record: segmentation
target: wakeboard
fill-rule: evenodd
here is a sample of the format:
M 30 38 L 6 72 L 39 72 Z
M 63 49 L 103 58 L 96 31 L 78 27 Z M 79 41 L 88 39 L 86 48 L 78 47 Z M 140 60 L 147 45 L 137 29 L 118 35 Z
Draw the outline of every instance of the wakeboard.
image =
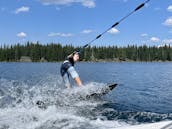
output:
M 118 84 L 115 83 L 115 84 L 108 85 L 104 87 L 97 91 L 94 91 L 94 92 L 87 95 L 83 98 L 84 97 L 80 97 L 83 99 L 86 98 L 84 99 L 98 98 L 99 98 L 107 94 L 115 88 L 116 88 Z M 47 105 L 50 105 L 48 103 L 40 100 L 39 99 L 36 103 L 37 106 L 42 109 L 46 109 L 47 107 Z
M 116 88 L 118 84 L 115 83 L 115 84 L 108 85 L 104 87 L 100 90 L 96 92 L 90 94 L 85 97 L 87 98 L 92 98 L 99 97 L 103 96 L 107 94 L 115 88 Z

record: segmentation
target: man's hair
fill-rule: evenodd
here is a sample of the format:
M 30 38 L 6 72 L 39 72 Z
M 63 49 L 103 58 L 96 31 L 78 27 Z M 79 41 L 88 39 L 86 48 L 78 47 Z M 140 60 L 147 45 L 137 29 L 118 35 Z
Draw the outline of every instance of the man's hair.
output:
M 80 53 L 78 51 L 74 51 L 72 54 L 68 55 L 67 59 L 68 58 L 73 58 L 74 55 L 77 54 L 80 56 Z

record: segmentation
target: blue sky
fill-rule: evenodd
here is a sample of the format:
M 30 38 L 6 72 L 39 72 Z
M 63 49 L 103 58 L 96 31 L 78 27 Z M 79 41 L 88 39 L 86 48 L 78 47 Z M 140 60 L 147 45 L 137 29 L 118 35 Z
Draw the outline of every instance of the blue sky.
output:
M 0 44 L 14 44 L 19 43 L 23 44 L 29 41 L 35 42 L 38 41 L 43 44 L 51 43 L 51 42 L 64 44 L 62 45 L 71 44 L 77 46 L 81 46 L 86 44 L 108 28 L 116 22 L 134 9 L 140 4 L 144 2 L 144 0 L 0 0 Z M 155 45 L 172 44 L 172 0 L 151 0 L 148 4 L 131 16 L 121 23 L 115 28 L 104 35 L 99 39 L 91 44 L 94 45 L 105 45 L 103 46 L 112 45 L 125 46 L 129 44 L 131 45 L 134 44 L 141 45 L 145 44 L 150 45 Z

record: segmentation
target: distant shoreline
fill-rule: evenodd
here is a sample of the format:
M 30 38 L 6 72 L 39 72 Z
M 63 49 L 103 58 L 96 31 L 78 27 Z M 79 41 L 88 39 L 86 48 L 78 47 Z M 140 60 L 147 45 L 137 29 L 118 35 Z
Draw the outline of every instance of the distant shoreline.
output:
M 166 45 L 162 47 L 150 46 L 144 45 L 140 46 L 134 45 L 129 45 L 125 47 L 111 46 L 94 46 L 86 48 L 85 49 L 81 54 L 81 59 L 82 61 L 95 62 L 168 62 L 172 61 L 172 48 L 170 45 Z M 71 53 L 77 50 L 81 50 L 83 48 L 79 47 L 75 47 L 71 45 L 68 45 L 64 46 L 60 43 L 56 44 L 55 43 L 42 45 L 42 44 L 38 42 L 35 44 L 31 42 L 28 42 L 24 45 L 18 44 L 10 46 L 1 46 L 0 49 L 0 61 L 7 62 L 57 62 L 62 61 Z
M 109 62 L 172 62 L 172 61 L 165 60 L 167 61 L 160 60 L 146 61 L 133 60 L 126 58 L 115 58 L 111 59 L 99 59 L 89 60 L 83 59 L 79 62 L 95 62 L 93 63 L 98 62 L 106 62 L 104 63 Z M 39 60 L 38 61 L 34 61 L 30 58 L 32 57 L 26 56 L 20 56 L 22 57 L 18 60 L 16 61 L 10 60 L 12 61 L 0 61 L 1 62 L 8 62 L 6 63 L 10 62 L 27 63 L 53 63 L 64 62 L 62 61 L 48 61 L 44 58 L 43 57 Z
M 92 63 L 106 63 L 110 62 L 115 63 L 123 63 L 127 62 L 125 63 L 129 62 L 133 63 L 131 62 L 135 63 L 134 62 L 152 63 L 156 62 L 159 63 L 172 62 L 172 61 L 111 61 L 107 60 L 109 61 L 103 60 L 99 61 L 80 61 L 78 62 Z M 0 61 L 0 63 L 61 63 L 64 61 L 48 61 L 46 62 L 36 61 L 26 62 L 28 61 L 24 62 L 26 61 Z

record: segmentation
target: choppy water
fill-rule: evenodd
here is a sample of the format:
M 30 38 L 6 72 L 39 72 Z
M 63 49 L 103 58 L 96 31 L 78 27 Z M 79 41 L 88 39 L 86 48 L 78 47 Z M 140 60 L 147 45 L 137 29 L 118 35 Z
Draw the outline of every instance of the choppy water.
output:
M 156 121 L 172 120 L 172 63 L 79 63 L 76 67 L 85 85 L 83 88 L 74 87 L 71 91 L 63 88 L 61 77 L 59 75 L 60 63 L 0 63 L 0 129 L 98 129 L 110 129 L 124 126 L 130 126 L 134 124 L 157 122 Z M 88 94 L 98 90 L 109 83 L 117 83 L 119 84 L 117 88 L 107 95 L 98 99 L 82 99 Z M 39 100 L 43 101 L 47 104 L 47 109 L 41 109 L 35 104 Z

